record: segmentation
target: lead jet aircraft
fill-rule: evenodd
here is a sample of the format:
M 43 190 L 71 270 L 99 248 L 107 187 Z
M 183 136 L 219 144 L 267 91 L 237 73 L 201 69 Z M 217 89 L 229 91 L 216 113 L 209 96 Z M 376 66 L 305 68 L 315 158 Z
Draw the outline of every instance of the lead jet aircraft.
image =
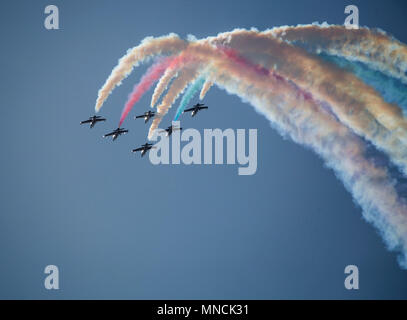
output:
M 143 157 L 150 149 L 157 148 L 152 145 L 154 144 L 146 143 L 144 144 L 140 147 L 132 150 L 133 153 L 138 152 L 140 151 L 141 153 L 141 157 Z
M 194 117 L 198 112 L 199 111 L 204 109 L 208 109 L 208 106 L 203 105 L 205 104 L 198 103 L 197 104 L 192 107 L 193 108 L 185 109 L 183 112 L 183 113 L 192 111 L 191 116 L 192 117 Z
M 113 137 L 113 141 L 117 139 L 117 137 L 123 134 L 129 133 L 127 132 L 129 131 L 123 128 L 118 128 L 113 131 L 102 136 L 105 137 L 103 138 L 111 136 Z
M 155 112 L 149 111 L 146 112 L 142 115 L 136 116 L 135 119 L 142 118 L 144 118 L 146 124 L 149 120 L 149 119 L 155 116 Z
M 166 132 L 166 136 L 172 136 L 170 135 L 174 132 L 172 131 L 181 130 L 183 129 L 181 128 L 175 127 L 171 125 L 172 126 L 170 126 L 166 129 L 165 130 L 161 130 L 161 132 Z
M 96 123 L 102 121 L 106 121 L 106 119 L 101 117 L 102 116 L 97 116 L 95 115 L 91 117 L 90 116 L 88 120 L 81 121 L 80 123 L 81 125 L 84 124 L 90 123 L 90 128 L 93 128 Z

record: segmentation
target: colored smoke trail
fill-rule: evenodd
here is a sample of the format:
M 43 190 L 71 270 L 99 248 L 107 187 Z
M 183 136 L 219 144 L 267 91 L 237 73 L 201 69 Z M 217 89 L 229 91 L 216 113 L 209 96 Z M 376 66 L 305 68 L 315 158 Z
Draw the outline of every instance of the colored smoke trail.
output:
M 174 58 L 161 58 L 156 63 L 151 66 L 143 76 L 138 84 L 134 88 L 132 92 L 129 96 L 121 115 L 119 125 L 119 128 L 136 102 L 137 103 L 143 95 L 152 85 L 156 81 L 161 77 L 169 65 L 170 65 Z
M 331 26 L 326 23 L 320 24 L 315 23 L 310 25 L 288 26 L 272 28 L 262 33 L 274 37 L 278 37 L 286 41 L 303 47 L 312 52 L 318 53 L 323 52 L 330 55 L 344 57 L 349 60 L 364 62 L 374 69 L 382 72 L 388 75 L 399 79 L 407 84 L 407 47 L 402 43 L 380 30 L 364 28 L 354 29 L 347 29 L 342 26 Z
M 166 70 L 164 74 L 160 79 L 157 85 L 154 90 L 152 97 L 151 103 L 151 107 L 155 106 L 162 94 L 168 87 L 171 80 L 176 77 L 178 73 L 182 68 L 185 63 L 189 62 L 194 60 L 194 58 L 185 54 L 181 54 L 173 60 Z
M 307 92 L 311 92 L 315 99 L 328 103 L 331 109 L 343 124 L 347 126 L 364 138 L 370 141 L 379 149 L 387 153 L 391 156 L 393 163 L 397 164 L 403 172 L 407 174 L 407 124 L 400 107 L 386 102 L 380 94 L 353 74 L 325 61 L 319 57 L 286 43 L 279 39 L 275 39 L 253 30 L 249 31 L 240 29 L 230 32 L 221 34 L 208 40 L 213 45 L 229 46 L 243 53 L 252 55 L 257 54 L 261 55 L 267 67 L 277 69 L 279 74 Z
M 336 64 L 342 68 L 350 71 L 381 94 L 381 95 L 386 102 L 396 104 L 402 108 L 405 117 L 407 110 L 407 85 L 396 78 L 392 78 L 387 75 L 375 70 L 369 68 L 361 62 L 351 62 L 343 58 L 336 56 L 331 56 L 322 53 L 318 55 L 326 60 Z
M 399 265 L 407 269 L 407 201 L 398 190 L 403 181 L 391 174 L 397 164 L 401 174 L 407 175 L 407 120 L 403 113 L 406 107 L 406 94 L 407 46 L 382 32 L 365 28 L 347 30 L 342 26 L 313 25 L 305 26 L 276 28 L 264 31 L 238 29 L 201 40 L 190 38 L 187 42 L 174 35 L 161 38 L 151 38 L 134 49 L 138 54 L 125 56 L 114 70 L 130 70 L 140 62 L 164 55 L 190 57 L 172 69 L 168 67 L 162 72 L 152 100 L 155 106 L 161 95 L 167 90 L 159 105 L 148 135 L 149 139 L 164 116 L 181 93 L 187 88 L 178 110 L 182 110 L 184 100 L 188 100 L 191 92 L 197 93 L 200 87 L 202 99 L 213 84 L 251 104 L 269 119 L 273 127 L 296 142 L 310 148 L 323 159 L 345 186 L 362 209 L 364 218 L 378 229 L 389 249 L 400 251 Z M 121 81 L 126 72 L 112 72 L 102 91 L 107 92 Z M 379 154 L 385 155 L 389 161 L 385 163 L 379 161 Z M 107 96 L 102 93 L 97 100 L 104 101 Z M 367 154 L 372 147 L 377 154 Z M 206 80 L 198 81 L 204 73 Z M 200 81 L 198 89 L 192 89 Z
M 220 46 L 217 46 L 219 50 L 225 54 L 229 59 L 233 61 L 237 64 L 244 68 L 248 68 L 252 70 L 260 75 L 265 76 L 269 76 L 271 72 L 267 69 L 259 65 L 252 63 L 248 60 L 244 58 L 235 50 L 231 48 L 218 45 Z
M 184 69 L 178 77 L 173 82 L 167 93 L 164 97 L 161 103 L 157 108 L 157 114 L 152 123 L 150 127 L 148 135 L 148 139 L 150 140 L 161 121 L 163 116 L 168 112 L 168 110 L 178 97 L 181 94 L 191 81 L 194 81 L 198 73 L 196 67 L 192 66 Z
M 278 72 L 286 78 L 291 80 L 309 92 L 313 92 L 321 100 L 325 100 L 331 103 L 335 108 L 337 105 L 337 112 L 348 125 L 356 129 L 359 126 L 358 130 L 363 134 L 363 129 L 357 119 L 353 119 L 346 114 L 343 109 L 343 99 L 347 99 L 351 106 L 357 110 L 365 110 L 377 119 L 376 120 L 388 130 L 393 130 L 399 127 L 407 127 L 405 120 L 399 117 L 400 113 L 397 106 L 386 104 L 377 93 L 368 86 L 358 79 L 352 74 L 334 66 L 325 63 L 315 56 L 308 53 L 302 49 L 286 43 L 278 39 L 271 38 L 257 32 L 238 29 L 229 33 L 221 34 L 217 38 L 212 40 L 212 44 L 228 46 L 247 53 L 265 54 L 269 56 L 270 63 L 274 64 L 278 70 Z M 336 83 L 335 87 L 336 91 L 331 91 L 332 83 Z M 364 95 L 362 96 L 354 91 L 363 91 Z
M 180 115 L 181 115 L 192 99 L 197 92 L 202 88 L 205 82 L 205 77 L 201 77 L 191 84 L 190 85 L 186 91 L 183 96 L 180 104 L 176 112 L 176 114 L 174 118 L 174 122 L 178 120 Z

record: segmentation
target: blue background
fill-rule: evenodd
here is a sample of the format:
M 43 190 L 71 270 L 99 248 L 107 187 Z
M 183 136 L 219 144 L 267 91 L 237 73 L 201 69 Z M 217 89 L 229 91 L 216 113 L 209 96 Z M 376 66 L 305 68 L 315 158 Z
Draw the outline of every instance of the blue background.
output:
M 90 130 L 78 123 L 92 114 L 97 92 L 120 57 L 147 36 L 158 36 L 174 32 L 183 37 L 190 33 L 200 38 L 241 27 L 264 29 L 275 26 L 311 23 L 315 21 L 342 24 L 345 18 L 344 9 L 349 1 L 155 1 L 2 1 L 0 7 L 1 63 L 0 126 L 1 151 L 0 254 L 0 298 L 44 299 L 91 298 L 162 299 L 312 299 L 407 298 L 407 272 L 400 269 L 396 261 L 396 254 L 388 252 L 376 230 L 362 219 L 361 211 L 342 184 L 314 153 L 278 135 L 266 119 L 236 97 L 213 87 L 204 100 L 211 108 L 195 118 L 184 117 L 182 127 L 207 128 L 258 128 L 258 172 L 253 176 L 237 176 L 237 166 L 193 166 L 179 165 L 153 166 L 147 159 L 133 156 L 130 149 L 144 142 L 148 127 L 131 119 L 134 113 L 147 110 L 151 97 L 151 91 L 142 99 L 124 125 L 131 132 L 114 143 L 101 138 L 102 134 L 116 127 L 125 99 L 147 66 L 139 67 L 107 100 L 101 112 L 109 121 Z M 389 1 L 351 1 L 359 7 L 361 25 L 382 28 L 407 44 L 406 2 Z M 344 267 L 350 264 L 358 265 L 360 273 L 360 291 L 349 291 L 344 288 Z M 58 265 L 60 272 L 60 291 L 44 289 L 44 267 L 49 264 Z M 49 4 L 58 5 L 60 13 L 60 30 L 46 30 L 44 8 Z M 162 124 L 167 125 L 173 115 L 174 109 Z

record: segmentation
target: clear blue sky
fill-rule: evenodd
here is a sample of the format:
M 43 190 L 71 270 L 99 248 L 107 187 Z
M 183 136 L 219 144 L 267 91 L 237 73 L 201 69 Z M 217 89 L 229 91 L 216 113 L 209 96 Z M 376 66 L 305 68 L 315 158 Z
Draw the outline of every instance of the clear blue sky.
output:
M 209 298 L 232 299 L 336 298 L 341 299 L 380 298 L 407 298 L 407 272 L 400 269 L 396 261 L 396 254 L 387 252 L 377 231 L 362 219 L 361 211 L 341 183 L 313 152 L 279 136 L 264 117 L 256 113 L 252 107 L 216 88 L 210 91 L 205 102 L 211 107 L 194 119 L 186 118 L 182 123 L 183 127 L 206 128 L 258 128 L 258 172 L 253 176 L 237 176 L 237 166 L 152 166 L 146 157 L 141 159 L 130 154 L 130 149 L 145 141 L 147 127 L 129 118 L 124 125 L 131 132 L 114 143 L 101 138 L 102 134 L 115 127 L 128 94 L 145 69 L 140 67 L 110 96 L 101 112 L 109 121 L 90 130 L 78 123 L 92 114 L 97 93 L 120 56 L 147 36 L 157 36 L 174 32 L 184 37 L 189 33 L 201 38 L 239 27 L 265 29 L 273 26 L 311 23 L 315 21 L 342 24 L 345 18 L 344 8 L 350 1 L 218 1 L 77 1 L 38 1 L 1 1 L 0 8 L 1 59 L 0 138 L 2 151 L 0 171 L 0 298 L 48 298 L 205 299 Z M 360 24 L 384 29 L 407 44 L 406 12 L 407 6 L 404 1 L 351 1 L 360 9 Z M 47 4 L 56 4 L 60 11 L 60 31 L 48 31 L 43 27 L 44 9 Z M 44 266 L 55 263 L 60 269 L 60 291 L 44 290 Z M 358 265 L 360 272 L 360 291 L 347 291 L 344 287 L 344 267 L 350 264 Z M 134 109 L 138 111 L 146 111 L 151 97 L 150 91 Z M 171 120 L 172 112 L 163 124 Z

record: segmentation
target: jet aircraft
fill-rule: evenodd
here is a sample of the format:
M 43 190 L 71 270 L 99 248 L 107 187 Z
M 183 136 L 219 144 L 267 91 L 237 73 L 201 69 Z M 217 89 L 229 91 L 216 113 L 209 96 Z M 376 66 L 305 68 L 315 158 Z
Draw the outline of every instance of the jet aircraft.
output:
M 145 122 L 146 124 L 149 120 L 149 119 L 154 117 L 155 116 L 155 112 L 151 111 L 148 111 L 143 114 L 135 117 L 135 119 L 142 118 L 146 121 Z
M 154 144 L 146 143 L 144 144 L 140 147 L 132 150 L 133 153 L 137 152 L 141 152 L 141 157 L 142 157 L 150 150 L 154 148 L 157 148 L 152 145 Z
M 106 119 L 101 117 L 101 116 L 94 115 L 94 116 L 89 117 L 89 119 L 85 120 L 80 122 L 81 125 L 84 124 L 90 123 L 90 128 L 93 128 L 97 122 L 106 121 Z
M 118 128 L 113 131 L 104 135 L 103 136 L 103 137 L 107 137 L 111 136 L 113 137 L 113 141 L 115 141 L 120 135 L 128 133 L 128 130 L 127 130 L 123 128 Z
M 171 136 L 172 133 L 177 130 L 182 130 L 182 128 L 175 127 L 171 125 L 172 126 L 170 126 L 166 129 L 165 130 L 161 130 L 161 132 L 166 132 L 166 136 Z
M 184 113 L 189 112 L 191 112 L 192 110 L 191 117 L 194 117 L 198 112 L 199 111 L 204 109 L 208 109 L 208 106 L 203 105 L 205 104 L 198 103 L 192 107 L 188 109 L 186 109 L 182 112 Z

